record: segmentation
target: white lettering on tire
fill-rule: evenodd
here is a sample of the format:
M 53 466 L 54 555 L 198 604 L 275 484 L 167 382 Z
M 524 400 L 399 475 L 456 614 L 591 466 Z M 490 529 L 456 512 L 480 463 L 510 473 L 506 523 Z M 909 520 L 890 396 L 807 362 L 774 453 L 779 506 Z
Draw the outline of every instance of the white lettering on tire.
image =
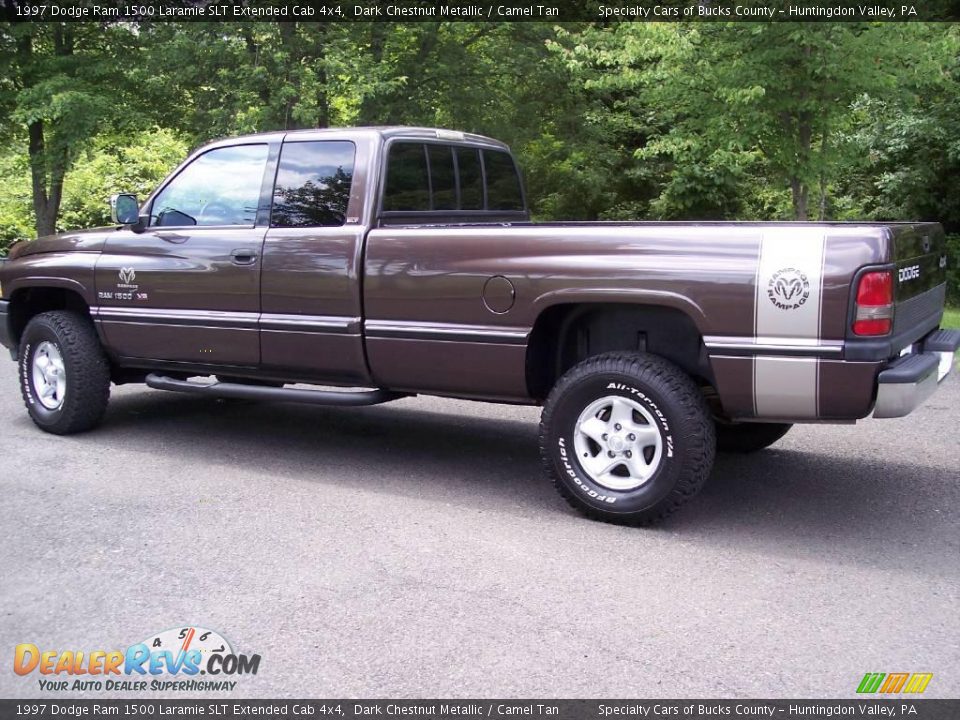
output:
M 36 404 L 35 397 L 35 391 L 30 380 L 30 374 L 28 368 L 32 345 L 28 343 L 25 347 L 20 363 L 21 381 L 27 390 L 26 394 L 27 400 L 31 406 Z
M 586 486 L 577 474 L 569 461 L 564 438 L 558 440 L 559 451 L 563 465 L 568 476 L 572 479 L 579 489 L 590 497 L 597 500 L 611 504 L 615 503 L 617 498 L 602 494 Z
M 627 392 L 639 398 L 650 408 L 662 425 L 666 448 L 666 455 L 668 458 L 673 457 L 673 440 L 668 421 L 656 403 L 654 402 L 640 390 L 634 387 L 622 383 L 610 382 L 607 386 L 607 390 L 617 390 Z

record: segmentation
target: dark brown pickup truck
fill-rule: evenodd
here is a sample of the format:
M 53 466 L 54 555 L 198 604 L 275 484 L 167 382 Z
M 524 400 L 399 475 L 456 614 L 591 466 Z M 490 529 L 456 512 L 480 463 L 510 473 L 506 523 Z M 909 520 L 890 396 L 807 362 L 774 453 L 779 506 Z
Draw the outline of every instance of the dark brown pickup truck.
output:
M 210 395 L 346 405 L 370 404 L 418 393 L 543 406 L 541 448 L 545 469 L 567 501 L 591 517 L 634 524 L 656 521 L 696 493 L 711 472 L 715 448 L 748 451 L 774 443 L 796 422 L 852 422 L 862 417 L 902 417 L 921 403 L 950 370 L 960 334 L 939 329 L 945 296 L 946 258 L 942 228 L 929 223 L 531 223 L 518 171 L 506 145 L 482 136 L 435 129 L 379 128 L 275 133 L 218 141 L 194 153 L 140 207 L 132 195 L 114 197 L 115 227 L 62 234 L 16 245 L 0 268 L 0 338 L 19 362 L 21 390 L 33 422 L 48 432 L 64 434 L 92 429 L 105 415 L 111 383 L 144 382 L 154 388 Z

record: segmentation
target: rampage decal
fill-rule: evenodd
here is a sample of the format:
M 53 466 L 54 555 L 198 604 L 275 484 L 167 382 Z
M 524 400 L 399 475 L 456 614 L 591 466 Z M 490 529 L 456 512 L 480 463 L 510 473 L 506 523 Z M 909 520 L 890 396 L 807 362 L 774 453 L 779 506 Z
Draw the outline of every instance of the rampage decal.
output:
M 819 343 L 821 335 L 821 312 L 824 258 L 826 239 L 824 235 L 812 237 L 808 228 L 783 227 L 766 231 L 761 242 L 757 272 L 755 298 L 755 335 L 758 343 L 790 347 L 807 347 Z M 789 358 L 757 356 L 753 361 L 754 414 L 761 417 L 800 419 L 817 418 L 818 374 L 818 360 L 814 358 Z
M 775 272 L 768 284 L 767 292 L 768 297 L 774 306 L 782 310 L 794 310 L 805 304 L 810 297 L 810 285 L 808 277 L 804 272 L 795 268 L 785 268 Z

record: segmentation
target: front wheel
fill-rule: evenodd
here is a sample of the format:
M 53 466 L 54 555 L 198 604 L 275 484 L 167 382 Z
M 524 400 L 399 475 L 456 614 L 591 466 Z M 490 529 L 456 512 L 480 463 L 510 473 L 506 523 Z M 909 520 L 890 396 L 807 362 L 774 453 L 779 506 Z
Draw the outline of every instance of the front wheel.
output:
M 702 393 L 682 370 L 660 357 L 645 354 L 616 352 L 589 358 L 568 371 L 553 388 L 545 404 L 540 427 L 541 456 L 547 473 L 562 496 L 574 507 L 591 518 L 628 525 L 649 525 L 672 513 L 698 492 L 711 472 L 715 451 L 714 425 Z
M 53 311 L 39 314 L 30 320 L 22 335 L 19 350 L 19 374 L 22 395 L 30 417 L 37 426 L 46 432 L 63 435 L 89 430 L 101 422 L 108 404 L 110 385 L 110 367 L 93 326 L 88 317 L 70 311 Z

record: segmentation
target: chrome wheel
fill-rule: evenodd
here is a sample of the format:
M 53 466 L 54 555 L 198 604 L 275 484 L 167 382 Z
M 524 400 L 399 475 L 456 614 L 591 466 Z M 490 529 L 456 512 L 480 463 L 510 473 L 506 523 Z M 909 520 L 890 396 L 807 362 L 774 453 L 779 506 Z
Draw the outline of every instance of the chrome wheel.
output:
M 607 396 L 590 404 L 577 418 L 574 435 L 574 444 L 578 460 L 582 468 L 596 483 L 612 490 L 629 491 L 644 485 L 654 475 L 662 460 L 663 442 L 661 434 L 651 413 L 636 401 L 620 396 Z
M 34 390 L 39 401 L 47 410 L 57 410 L 63 405 L 66 389 L 66 376 L 63 358 L 58 348 L 53 342 L 43 341 L 37 347 L 33 355 L 32 368 L 32 381 Z

